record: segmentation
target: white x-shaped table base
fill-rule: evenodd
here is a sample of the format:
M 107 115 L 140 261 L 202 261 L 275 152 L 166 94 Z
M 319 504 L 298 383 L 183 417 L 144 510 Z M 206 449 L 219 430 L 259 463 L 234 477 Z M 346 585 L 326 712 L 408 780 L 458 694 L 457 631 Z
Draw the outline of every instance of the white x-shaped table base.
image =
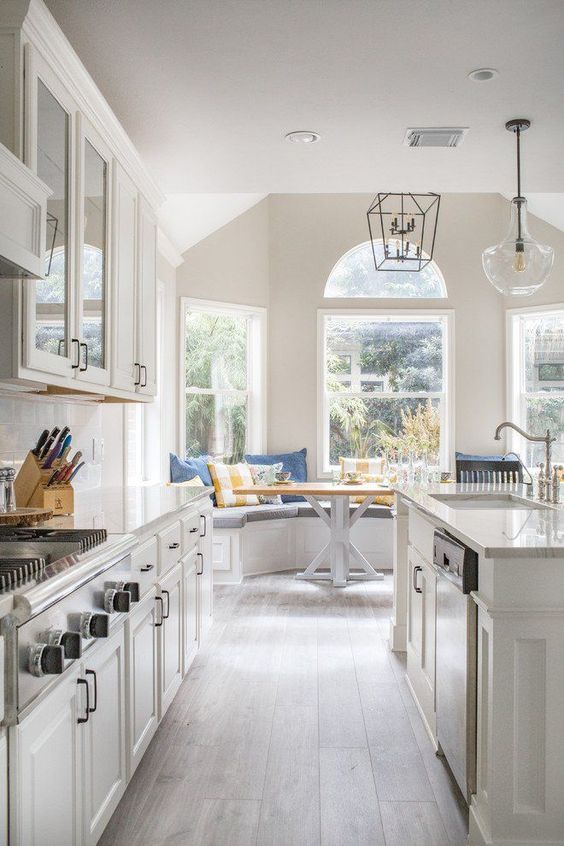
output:
M 329 543 L 317 554 L 306 570 L 295 575 L 297 579 L 323 580 L 331 580 L 334 586 L 345 587 L 350 580 L 383 580 L 384 574 L 376 571 L 362 553 L 350 540 L 350 530 L 374 500 L 374 496 L 367 496 L 362 504 L 357 507 L 349 518 L 350 497 L 341 495 L 330 497 L 330 514 L 326 513 L 316 497 L 305 495 L 306 499 L 321 519 L 329 526 L 331 534 Z M 361 569 L 351 572 L 351 555 Z M 325 567 L 329 562 L 329 570 Z

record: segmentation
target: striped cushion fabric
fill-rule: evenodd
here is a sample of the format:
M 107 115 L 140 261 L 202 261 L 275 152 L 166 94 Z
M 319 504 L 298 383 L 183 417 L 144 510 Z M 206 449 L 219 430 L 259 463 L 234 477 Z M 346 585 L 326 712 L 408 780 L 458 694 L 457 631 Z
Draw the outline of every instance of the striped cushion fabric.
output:
M 365 459 L 348 458 L 340 457 L 339 460 L 340 464 L 341 476 L 344 476 L 347 472 L 359 473 L 365 476 L 370 477 L 382 476 L 383 470 L 383 459 L 380 457 Z
M 242 486 L 250 486 L 254 484 L 249 465 L 244 463 L 229 465 L 222 463 L 209 463 L 208 466 L 215 490 L 217 507 L 222 508 L 260 504 L 257 495 L 242 495 L 233 493 L 233 489 Z

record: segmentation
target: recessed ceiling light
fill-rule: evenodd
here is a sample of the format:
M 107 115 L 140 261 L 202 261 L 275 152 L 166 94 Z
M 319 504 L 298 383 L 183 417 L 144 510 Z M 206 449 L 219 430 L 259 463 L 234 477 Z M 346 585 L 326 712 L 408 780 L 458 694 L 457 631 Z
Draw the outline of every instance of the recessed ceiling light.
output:
M 467 76 L 474 81 L 481 82 L 488 81 L 498 76 L 498 71 L 492 68 L 481 68 L 471 71 Z
M 294 131 L 285 135 L 285 139 L 293 143 L 310 144 L 317 142 L 321 137 L 318 133 L 311 131 Z

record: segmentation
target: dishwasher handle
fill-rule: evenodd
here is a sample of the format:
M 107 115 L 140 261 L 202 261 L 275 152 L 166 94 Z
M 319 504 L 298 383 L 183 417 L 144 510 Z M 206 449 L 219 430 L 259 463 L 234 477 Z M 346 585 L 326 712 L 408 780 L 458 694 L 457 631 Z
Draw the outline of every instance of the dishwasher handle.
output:
M 423 592 L 422 588 L 418 586 L 417 581 L 417 573 L 422 571 L 422 566 L 416 565 L 412 572 L 412 585 L 415 592 L 420 594 Z

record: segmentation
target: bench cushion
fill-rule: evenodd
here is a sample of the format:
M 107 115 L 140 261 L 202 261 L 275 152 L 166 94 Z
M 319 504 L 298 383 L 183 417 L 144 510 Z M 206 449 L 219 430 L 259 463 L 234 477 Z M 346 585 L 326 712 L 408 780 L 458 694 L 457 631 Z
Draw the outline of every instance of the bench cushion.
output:
M 393 515 L 391 507 L 385 505 L 371 504 L 362 514 L 361 519 L 368 518 L 378 518 L 391 519 Z M 298 517 L 320 517 L 309 503 L 299 504 L 298 513 Z M 330 507 L 329 503 L 319 502 L 326 513 L 330 515 Z M 352 516 L 357 506 L 352 505 L 349 510 L 349 516 Z
M 287 504 L 281 504 L 277 505 L 269 504 L 262 504 L 257 506 L 246 506 L 232 507 L 228 509 L 223 509 L 214 508 L 213 513 L 213 526 L 215 529 L 238 528 L 242 528 L 249 522 L 255 522 L 269 520 L 276 520 L 298 517 L 298 509 L 297 505 Z

